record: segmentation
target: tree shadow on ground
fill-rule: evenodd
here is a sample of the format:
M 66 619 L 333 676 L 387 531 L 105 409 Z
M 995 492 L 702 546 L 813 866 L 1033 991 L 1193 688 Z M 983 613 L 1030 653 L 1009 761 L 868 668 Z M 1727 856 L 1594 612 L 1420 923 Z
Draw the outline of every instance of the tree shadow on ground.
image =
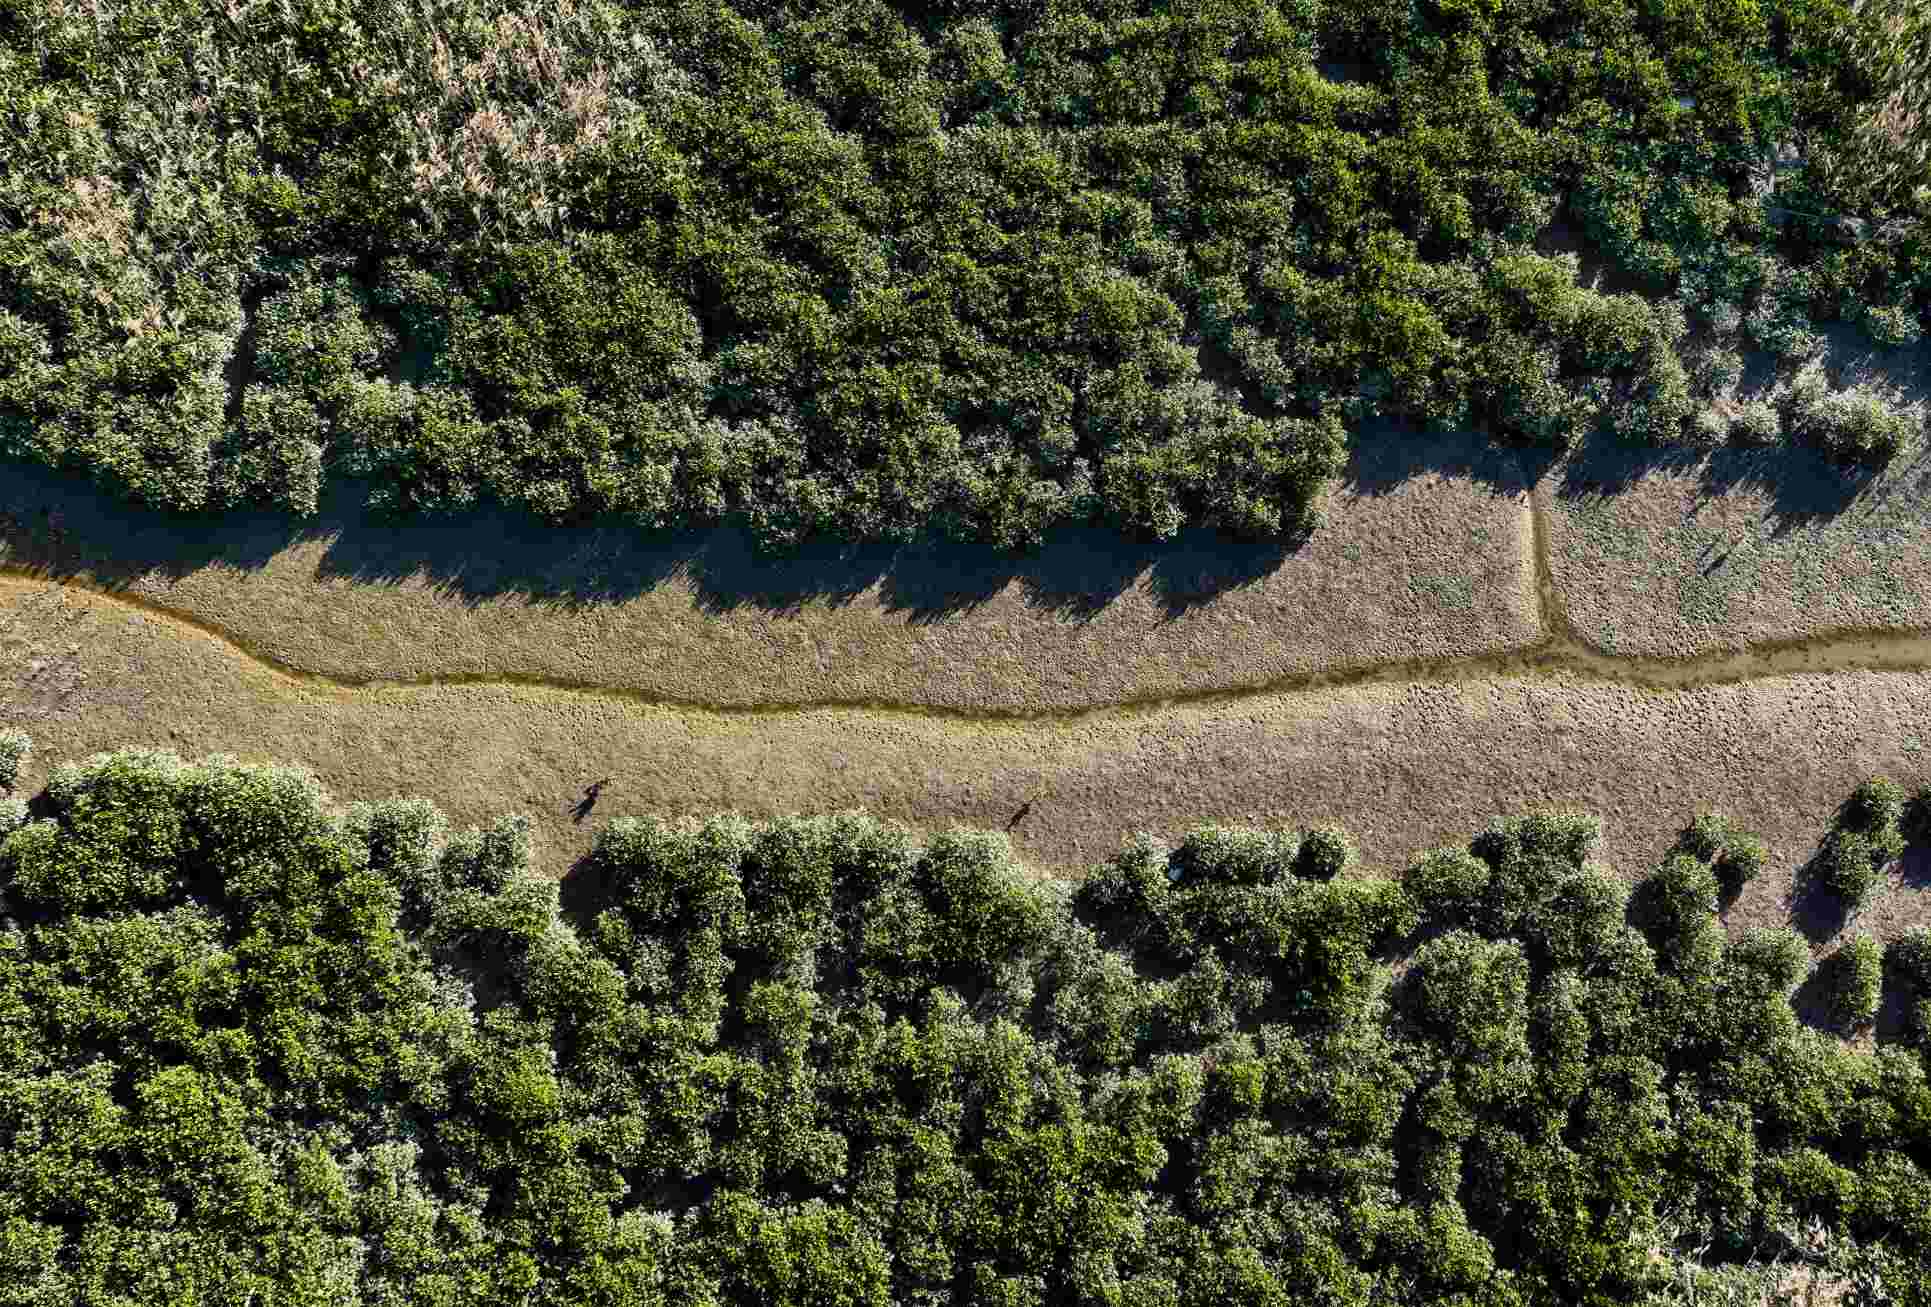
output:
M 78 478 L 31 464 L 0 463 L 0 535 L 11 559 L 58 576 L 83 575 L 114 589 L 151 575 L 172 582 L 212 567 L 257 570 L 291 547 L 321 545 L 315 578 L 381 586 L 413 581 L 470 606 L 508 597 L 567 610 L 618 604 L 670 583 L 687 583 L 703 611 L 722 614 L 751 607 L 782 618 L 812 604 L 845 605 L 874 590 L 883 608 L 916 623 L 938 622 L 989 602 L 1016 583 L 1028 607 L 1072 621 L 1090 621 L 1132 589 L 1143 587 L 1170 620 L 1270 577 L 1306 547 L 1307 541 L 1250 543 L 1199 527 L 1166 541 L 1140 541 L 1106 526 L 1062 527 L 1026 556 L 930 536 L 905 544 L 813 542 L 786 556 L 765 555 L 739 526 L 653 535 L 618 520 L 557 528 L 523 514 L 493 508 L 399 521 L 374 519 L 362 509 L 363 486 L 332 486 L 313 519 L 260 510 L 213 517 L 171 515 L 130 505 Z M 1334 498 L 1340 503 L 1389 495 L 1421 476 L 1465 477 L 1495 495 L 1518 495 L 1556 473 L 1558 494 L 1616 494 L 1657 470 L 1696 470 L 1710 496 L 1750 483 L 1770 487 L 1781 529 L 1846 511 L 1872 483 L 1806 450 L 1716 451 L 1636 446 L 1599 436 L 1570 452 L 1502 442 L 1473 431 L 1438 433 L 1398 417 L 1359 423 Z M 1886 474 L 1882 495 L 1931 491 L 1931 455 L 1922 455 L 1905 476 Z
M 1820 1032 L 1840 1037 L 1854 1033 L 1856 1027 L 1846 1021 L 1837 1009 L 1837 997 L 1841 983 L 1839 976 L 1840 959 L 1835 951 L 1820 958 L 1790 997 L 1791 1006 L 1800 1023 Z
M 1834 893 L 1826 886 L 1820 873 L 1824 855 L 1821 843 L 1818 851 L 1796 871 L 1792 887 L 1785 900 L 1787 924 L 1797 930 L 1813 948 L 1835 936 L 1854 923 L 1857 915 Z
M 1848 1024 L 1837 1009 L 1837 997 L 1841 985 L 1839 953 L 1835 950 L 1819 959 L 1790 998 L 1792 1009 L 1801 1025 L 1838 1038 L 1869 1033 L 1879 1045 L 1909 1044 L 1914 1038 L 1912 999 L 1907 985 L 1888 963 L 1884 966 L 1878 1011 L 1869 1023 Z
M 492 509 L 400 521 L 374 519 L 363 510 L 358 485 L 333 486 L 313 518 L 246 510 L 221 517 L 172 515 L 131 505 L 76 478 L 34 464 L 0 465 L 0 536 L 11 560 L 61 577 L 83 575 L 112 589 L 148 576 L 174 582 L 211 567 L 258 570 L 289 548 L 323 544 L 315 578 L 378 585 L 423 581 L 436 593 L 472 605 L 508 596 L 567 609 L 618 604 L 681 578 L 706 612 L 723 613 L 749 607 L 782 617 L 814 603 L 844 604 L 874 589 L 886 610 L 924 624 L 984 605 L 1017 581 L 1028 607 L 1072 620 L 1089 620 L 1142 583 L 1170 619 L 1267 578 L 1305 547 L 1306 541 L 1246 542 L 1200 527 L 1166 541 L 1140 541 L 1107 526 L 1061 527 L 1039 550 L 1023 556 L 931 536 L 905 544 L 810 542 L 786 556 L 760 553 L 747 532 L 735 526 L 654 535 L 617 520 L 557 528 L 522 514 Z M 1472 477 L 1496 493 L 1518 493 L 1530 485 L 1522 451 L 1496 446 L 1476 433 L 1432 435 L 1383 421 L 1362 434 L 1340 479 L 1339 494 L 1368 498 L 1391 493 L 1413 478 L 1434 474 Z
M 1753 491 L 1769 500 L 1763 516 L 1772 539 L 1830 519 L 1873 516 L 1896 505 L 1920 503 L 1931 490 L 1931 442 L 1919 442 L 1881 469 L 1836 461 L 1813 447 L 1787 441 L 1769 446 L 1736 445 L 1651 447 L 1593 434 L 1564 462 L 1554 491 L 1565 500 L 1619 494 L 1645 477 L 1659 473 L 1695 476 L 1699 493 L 1689 516 L 1732 492 Z M 1876 347 L 1854 323 L 1828 322 L 1816 327 L 1825 344 L 1820 359 L 1832 390 L 1870 383 L 1906 404 L 1931 400 L 1931 342 L 1897 348 Z M 1784 361 L 1743 341 L 1728 339 L 1707 343 L 1737 349 L 1745 368 L 1733 392 L 1734 401 L 1762 400 L 1801 369 L 1799 360 Z
M 1764 448 L 1675 446 L 1663 448 L 1642 447 L 1600 438 L 1583 444 L 1563 463 L 1554 491 L 1560 498 L 1576 500 L 1621 494 L 1653 474 L 1694 475 L 1699 486 L 1690 517 L 1715 500 L 1740 491 L 1755 491 L 1770 499 L 1765 514 L 1773 538 L 1822 520 L 1838 518 L 1848 511 L 1874 509 L 1897 492 L 1912 470 L 1931 481 L 1931 464 L 1923 464 L 1922 456 L 1883 472 L 1840 464 L 1811 449 L 1791 445 Z
M 563 921 L 580 934 L 588 934 L 600 912 L 616 906 L 615 895 L 595 850 L 578 857 L 565 872 L 558 884 L 560 915 Z

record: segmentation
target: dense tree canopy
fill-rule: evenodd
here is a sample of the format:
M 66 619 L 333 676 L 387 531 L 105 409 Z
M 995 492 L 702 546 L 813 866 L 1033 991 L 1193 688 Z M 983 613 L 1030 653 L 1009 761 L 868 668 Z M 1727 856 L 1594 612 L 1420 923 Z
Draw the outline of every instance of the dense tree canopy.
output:
M 1723 938 L 1707 858 L 1687 851 L 1656 873 L 1658 913 L 1638 912 L 1620 878 L 1592 863 L 1593 819 L 1545 812 L 1505 821 L 1390 880 L 1350 874 L 1340 835 L 1205 828 L 1169 850 L 1140 838 L 1074 888 L 1049 888 L 1020 875 L 1004 837 L 958 830 L 916 845 L 904 830 L 855 814 L 773 821 L 611 822 L 566 892 L 527 876 L 527 827 L 519 818 L 453 835 L 430 804 L 399 800 L 335 811 L 311 779 L 283 770 L 133 751 L 62 765 L 0 858 L 0 1303 L 761 1304 L 1628 1303 L 1737 1275 L 1743 1263 L 1792 1251 L 1801 1221 L 1833 1232 L 1892 1303 L 1931 1296 L 1931 1102 L 1921 1044 L 1856 1051 L 1797 1022 L 1790 997 L 1813 967 L 1802 937 L 1783 929 Z M 1881 954 L 1860 940 L 1843 963 L 1857 1017 L 1887 974 L 1918 1000 L 1931 981 L 1915 934 Z
M 1793 369 L 1819 351 L 1818 323 L 1848 319 L 1886 345 L 1915 343 L 1931 311 L 1931 160 L 1919 49 L 1931 22 L 1906 0 L 1185 0 L 1154 5 L 1051 0 L 903 8 L 883 0 L 578 0 L 533 7 L 493 0 L 6 0 L 0 32 L 0 455 L 71 467 L 140 500 L 185 512 L 261 502 L 307 513 L 330 478 L 362 478 L 376 507 L 431 510 L 492 498 L 556 520 L 611 513 L 653 528 L 741 519 L 769 545 L 816 533 L 893 538 L 931 526 L 1018 547 L 1060 522 L 1098 520 L 1161 538 L 1193 522 L 1265 538 L 1303 532 L 1349 426 L 1376 412 L 1556 444 L 1602 428 L 1639 441 L 1803 438 L 1854 461 L 1886 460 L 1922 423 L 1882 393 L 1806 384 L 1724 423 L 1696 401 L 1736 383 L 1741 347 L 1770 348 Z M 1562 233 L 1606 258 L 1607 287 L 1581 287 Z

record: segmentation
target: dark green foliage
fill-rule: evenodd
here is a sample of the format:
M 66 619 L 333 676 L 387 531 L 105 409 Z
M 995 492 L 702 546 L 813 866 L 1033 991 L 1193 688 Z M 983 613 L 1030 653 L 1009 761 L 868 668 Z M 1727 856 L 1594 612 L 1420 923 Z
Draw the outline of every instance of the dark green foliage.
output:
M 1506 942 L 1488 942 L 1468 932 L 1452 932 L 1426 944 L 1415 956 L 1418 1012 L 1426 1028 L 1457 1061 L 1491 1061 L 1514 1051 L 1526 1053 L 1528 965 L 1520 947 Z
M 1815 872 L 1819 882 L 1851 911 L 1863 909 L 1882 880 L 1885 869 L 1903 853 L 1907 841 L 1902 827 L 1909 806 L 1906 790 L 1886 777 L 1875 777 L 1861 784 L 1845 804 L 1837 827 L 1827 835 L 1815 859 Z
M 1353 864 L 1357 855 L 1345 832 L 1336 827 L 1322 827 L 1304 833 L 1295 863 L 1295 873 L 1305 878 L 1317 880 L 1332 880 Z
M 1902 987 L 1910 1037 L 1922 1046 L 1931 1045 L 1931 930 L 1920 926 L 1891 940 L 1884 952 L 1884 964 L 1898 979 Z
M 1573 873 L 1582 869 L 1585 857 L 1600 835 L 1600 821 L 1586 814 L 1541 812 L 1496 823 L 1469 845 L 1469 852 L 1489 866 L 1491 874 L 1475 909 L 1475 919 L 1483 931 L 1493 936 L 1514 934 L 1522 925 L 1527 913 L 1550 896 Z
M 1919 927 L 1894 938 L 1886 948 L 1886 961 L 1904 981 L 1913 997 L 1931 995 L 1931 928 Z
M 1209 827 L 1190 832 L 1168 858 L 1169 879 L 1175 884 L 1277 885 L 1294 875 L 1307 875 L 1303 865 L 1323 848 L 1332 848 L 1335 840 L 1352 852 L 1342 831 L 1323 832 L 1331 843 L 1310 849 L 1310 836 L 1297 840 L 1290 835 Z
M 1825 888 L 1851 910 L 1865 906 L 1880 880 L 1884 858 L 1869 836 L 1853 830 L 1838 829 L 1830 833 L 1818 855 L 1818 875 Z
M 1787 927 L 1770 928 L 1760 927 L 1746 930 L 1726 945 L 1726 953 L 1733 962 L 1757 977 L 1769 988 L 1786 996 L 1798 984 L 1809 969 L 1809 953 L 1801 935 Z
M 1678 842 L 1677 849 L 1710 865 L 1717 875 L 1722 891 L 1726 896 L 1735 896 L 1760 872 L 1767 858 L 1767 848 L 1759 836 L 1736 827 L 1734 823 L 1717 813 L 1701 813 L 1683 832 Z
M 20 767 L 32 750 L 32 741 L 26 732 L 16 729 L 0 730 L 0 789 L 11 789 L 17 783 Z
M 1719 884 L 1709 866 L 1688 855 L 1671 855 L 1639 888 L 1640 923 L 1657 945 L 1659 956 L 1676 961 L 1688 955 L 1697 939 L 1714 924 L 1714 915 L 1719 905 Z
M 1430 920 L 1466 924 L 1486 892 L 1494 873 L 1489 864 L 1460 848 L 1445 848 L 1430 852 L 1403 873 L 1403 884 Z
M 1168 852 L 1138 838 L 1068 895 L 1028 883 L 1002 837 L 956 830 L 925 842 L 858 814 L 770 821 L 614 822 L 600 835 L 566 920 L 556 886 L 530 879 L 524 819 L 451 834 L 433 806 L 399 799 L 332 812 L 313 780 L 294 772 L 130 751 L 57 768 L 46 796 L 53 816 L 0 837 L 0 1200 L 9 1301 L 753 1305 L 1313 1301 L 1433 1303 L 1632 1302 L 1662 1287 L 1649 1253 L 1671 1211 L 1689 1239 L 1734 1259 L 1812 1216 L 1880 1251 L 1889 1285 L 1927 1274 L 1931 1093 L 1915 1057 L 1854 1052 L 1796 1026 L 1788 998 L 1810 961 L 1794 932 L 1756 931 L 1706 956 L 1707 930 L 1659 970 L 1612 873 L 1583 863 L 1598 829 L 1590 818 L 1537 814 L 1495 823 L 1462 854 L 1436 852 L 1397 882 L 1302 875 L 1309 836 L 1205 827 Z M 1708 866 L 1686 854 L 1665 867 L 1686 927 L 1714 895 Z M 1403 942 L 1436 927 L 1396 986 L 1386 966 Z M 1890 957 L 1907 980 L 1924 970 L 1908 939 Z
M 139 0 L 111 24 L 11 11 L 0 31 L 7 168 L 0 190 L 0 454 L 72 469 L 121 494 L 184 513 L 263 503 L 310 514 L 331 481 L 357 480 L 376 509 L 435 512 L 493 500 L 559 522 L 607 513 L 652 529 L 739 519 L 771 547 L 819 534 L 897 539 L 929 527 L 1023 549 L 1063 522 L 1099 521 L 1161 539 L 1192 523 L 1270 539 L 1308 531 L 1349 427 L 1380 413 L 1560 446 L 1598 429 L 1643 444 L 1692 438 L 1693 385 L 1679 353 L 1690 314 L 1800 361 L 1819 348 L 1819 323 L 1851 317 L 1879 342 L 1910 342 L 1931 306 L 1916 236 L 1875 220 L 1845 249 L 1830 216 L 1926 212 L 1911 44 L 1840 3 L 1666 8 L 1619 0 L 1505 5 L 1261 2 L 1120 7 L 687 4 L 674 0 L 532 9 L 472 0 L 434 11 L 315 0 L 233 16 L 218 4 Z M 1791 393 L 1790 428 L 1848 459 L 1883 461 L 1912 434 L 1911 415 L 1868 393 Z M 1576 256 L 1538 252 L 1561 221 L 1636 294 L 1579 286 Z M 1754 189 L 1767 155 L 1798 141 L 1807 160 L 1766 206 Z M 1741 429 L 1771 439 L 1778 415 L 1752 412 Z
M 1584 969 L 1612 951 L 1623 928 L 1630 891 L 1619 878 L 1601 868 L 1587 867 L 1564 876 L 1547 900 L 1526 912 L 1519 934 L 1531 943 L 1545 966 Z
M 1883 951 L 1873 938 L 1866 934 L 1859 934 L 1846 942 L 1821 965 L 1826 971 L 1833 1013 L 1843 1025 L 1855 1027 L 1867 1024 L 1875 1018 L 1881 1000 Z
M 1904 815 L 1909 796 L 1903 787 L 1888 778 L 1879 776 L 1866 781 L 1859 785 L 1845 806 L 1842 823 L 1846 827 L 1875 837 L 1895 830 Z

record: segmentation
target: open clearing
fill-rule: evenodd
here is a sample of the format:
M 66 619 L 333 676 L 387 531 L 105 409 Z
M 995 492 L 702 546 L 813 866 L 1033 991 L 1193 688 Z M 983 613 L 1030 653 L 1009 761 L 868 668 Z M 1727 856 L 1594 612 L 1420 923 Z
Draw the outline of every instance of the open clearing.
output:
M 134 513 L 92 491 L 28 470 L 0 492 L 0 566 L 114 590 L 218 628 L 237 644 L 285 666 L 353 680 L 469 677 L 630 689 L 659 700 L 724 705 L 892 703 L 999 712 L 1038 712 L 1100 706 L 1216 689 L 1266 686 L 1300 673 L 1416 658 L 1449 658 L 1528 647 L 1537 637 L 1526 484 L 1517 460 L 1465 437 L 1408 443 L 1354 459 L 1347 478 L 1329 493 L 1326 524 L 1298 551 L 1232 548 L 1216 537 L 1145 550 L 1101 530 L 1054 547 L 1047 562 L 998 560 L 988 551 L 950 549 L 917 555 L 760 559 L 724 532 L 684 548 L 651 543 L 628 529 L 558 532 L 552 528 L 427 522 L 387 528 L 348 518 L 305 529 L 280 518 L 207 526 Z
M 420 793 L 466 824 L 524 806 L 537 821 L 538 861 L 549 875 L 564 873 L 608 817 L 738 810 L 754 815 L 860 807 L 927 831 L 956 823 L 1001 829 L 1029 801 L 1034 807 L 1011 833 L 1023 861 L 1045 874 L 1076 874 L 1109 854 L 1136 828 L 1171 837 L 1200 822 L 1295 824 L 1338 820 L 1355 834 L 1370 870 L 1396 870 L 1419 848 L 1468 839 L 1471 822 L 1541 804 L 1580 805 L 1605 819 L 1604 861 L 1633 878 L 1651 867 L 1699 804 L 1712 804 L 1765 835 L 1772 862 L 1728 915 L 1733 925 L 1784 921 L 1783 896 L 1849 790 L 1873 770 L 1916 784 L 1929 770 L 1922 737 L 1931 726 L 1931 676 L 1920 671 L 1847 670 L 1863 648 L 1810 650 L 1829 670 L 1745 679 L 1721 662 L 1706 665 L 1703 683 L 1668 689 L 1611 681 L 1555 660 L 1500 670 L 1479 662 L 1413 681 L 1368 677 L 1351 684 L 1028 719 L 976 719 L 946 712 L 840 708 L 723 711 L 652 704 L 632 695 L 509 684 L 343 686 L 275 669 L 200 629 L 108 596 L 13 577 L 0 582 L 0 724 L 26 726 L 40 743 L 26 782 L 37 787 L 51 762 L 128 744 L 306 765 L 341 801 Z M 1858 923 L 1885 935 L 1920 918 L 1926 897 L 1908 885 L 1892 888 Z M 570 813 L 585 786 L 608 776 L 612 783 L 581 824 Z

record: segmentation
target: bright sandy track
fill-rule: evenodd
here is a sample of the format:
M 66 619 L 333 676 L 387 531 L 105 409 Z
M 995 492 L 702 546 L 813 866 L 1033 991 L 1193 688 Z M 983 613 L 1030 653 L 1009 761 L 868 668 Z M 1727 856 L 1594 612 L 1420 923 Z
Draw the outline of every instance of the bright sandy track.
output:
M 1531 648 L 1458 657 L 1388 660 L 1068 711 L 966 709 L 876 701 L 710 705 L 546 678 L 450 675 L 386 681 L 327 675 L 289 665 L 222 628 L 128 592 L 16 567 L 0 567 L 0 721 L 30 728 L 46 761 L 134 743 L 308 765 L 339 799 L 422 793 L 465 822 L 526 805 L 537 820 L 541 864 L 561 874 L 610 816 L 698 814 L 732 808 L 756 815 L 860 806 L 927 831 L 954 823 L 1003 828 L 1026 802 L 1034 807 L 1012 831 L 1021 858 L 1044 873 L 1071 874 L 1106 856 L 1135 828 L 1170 837 L 1201 821 L 1341 822 L 1355 834 L 1369 865 L 1389 869 L 1423 846 L 1465 838 L 1487 816 L 1537 803 L 1579 804 L 1606 818 L 1605 861 L 1637 875 L 1699 804 L 1715 805 L 1764 831 L 1781 875 L 1766 876 L 1732 912 L 1746 919 L 1782 919 L 1776 900 L 1850 786 L 1873 770 L 1918 779 L 1931 716 L 1931 635 L 1845 630 L 1689 658 L 1612 656 L 1575 637 L 1552 578 L 1543 489 L 1524 499 L 1542 636 Z M 613 778 L 590 820 L 573 822 L 569 803 L 586 783 Z M 1860 925 L 1882 929 L 1885 913 L 1917 915 L 1894 894 Z

